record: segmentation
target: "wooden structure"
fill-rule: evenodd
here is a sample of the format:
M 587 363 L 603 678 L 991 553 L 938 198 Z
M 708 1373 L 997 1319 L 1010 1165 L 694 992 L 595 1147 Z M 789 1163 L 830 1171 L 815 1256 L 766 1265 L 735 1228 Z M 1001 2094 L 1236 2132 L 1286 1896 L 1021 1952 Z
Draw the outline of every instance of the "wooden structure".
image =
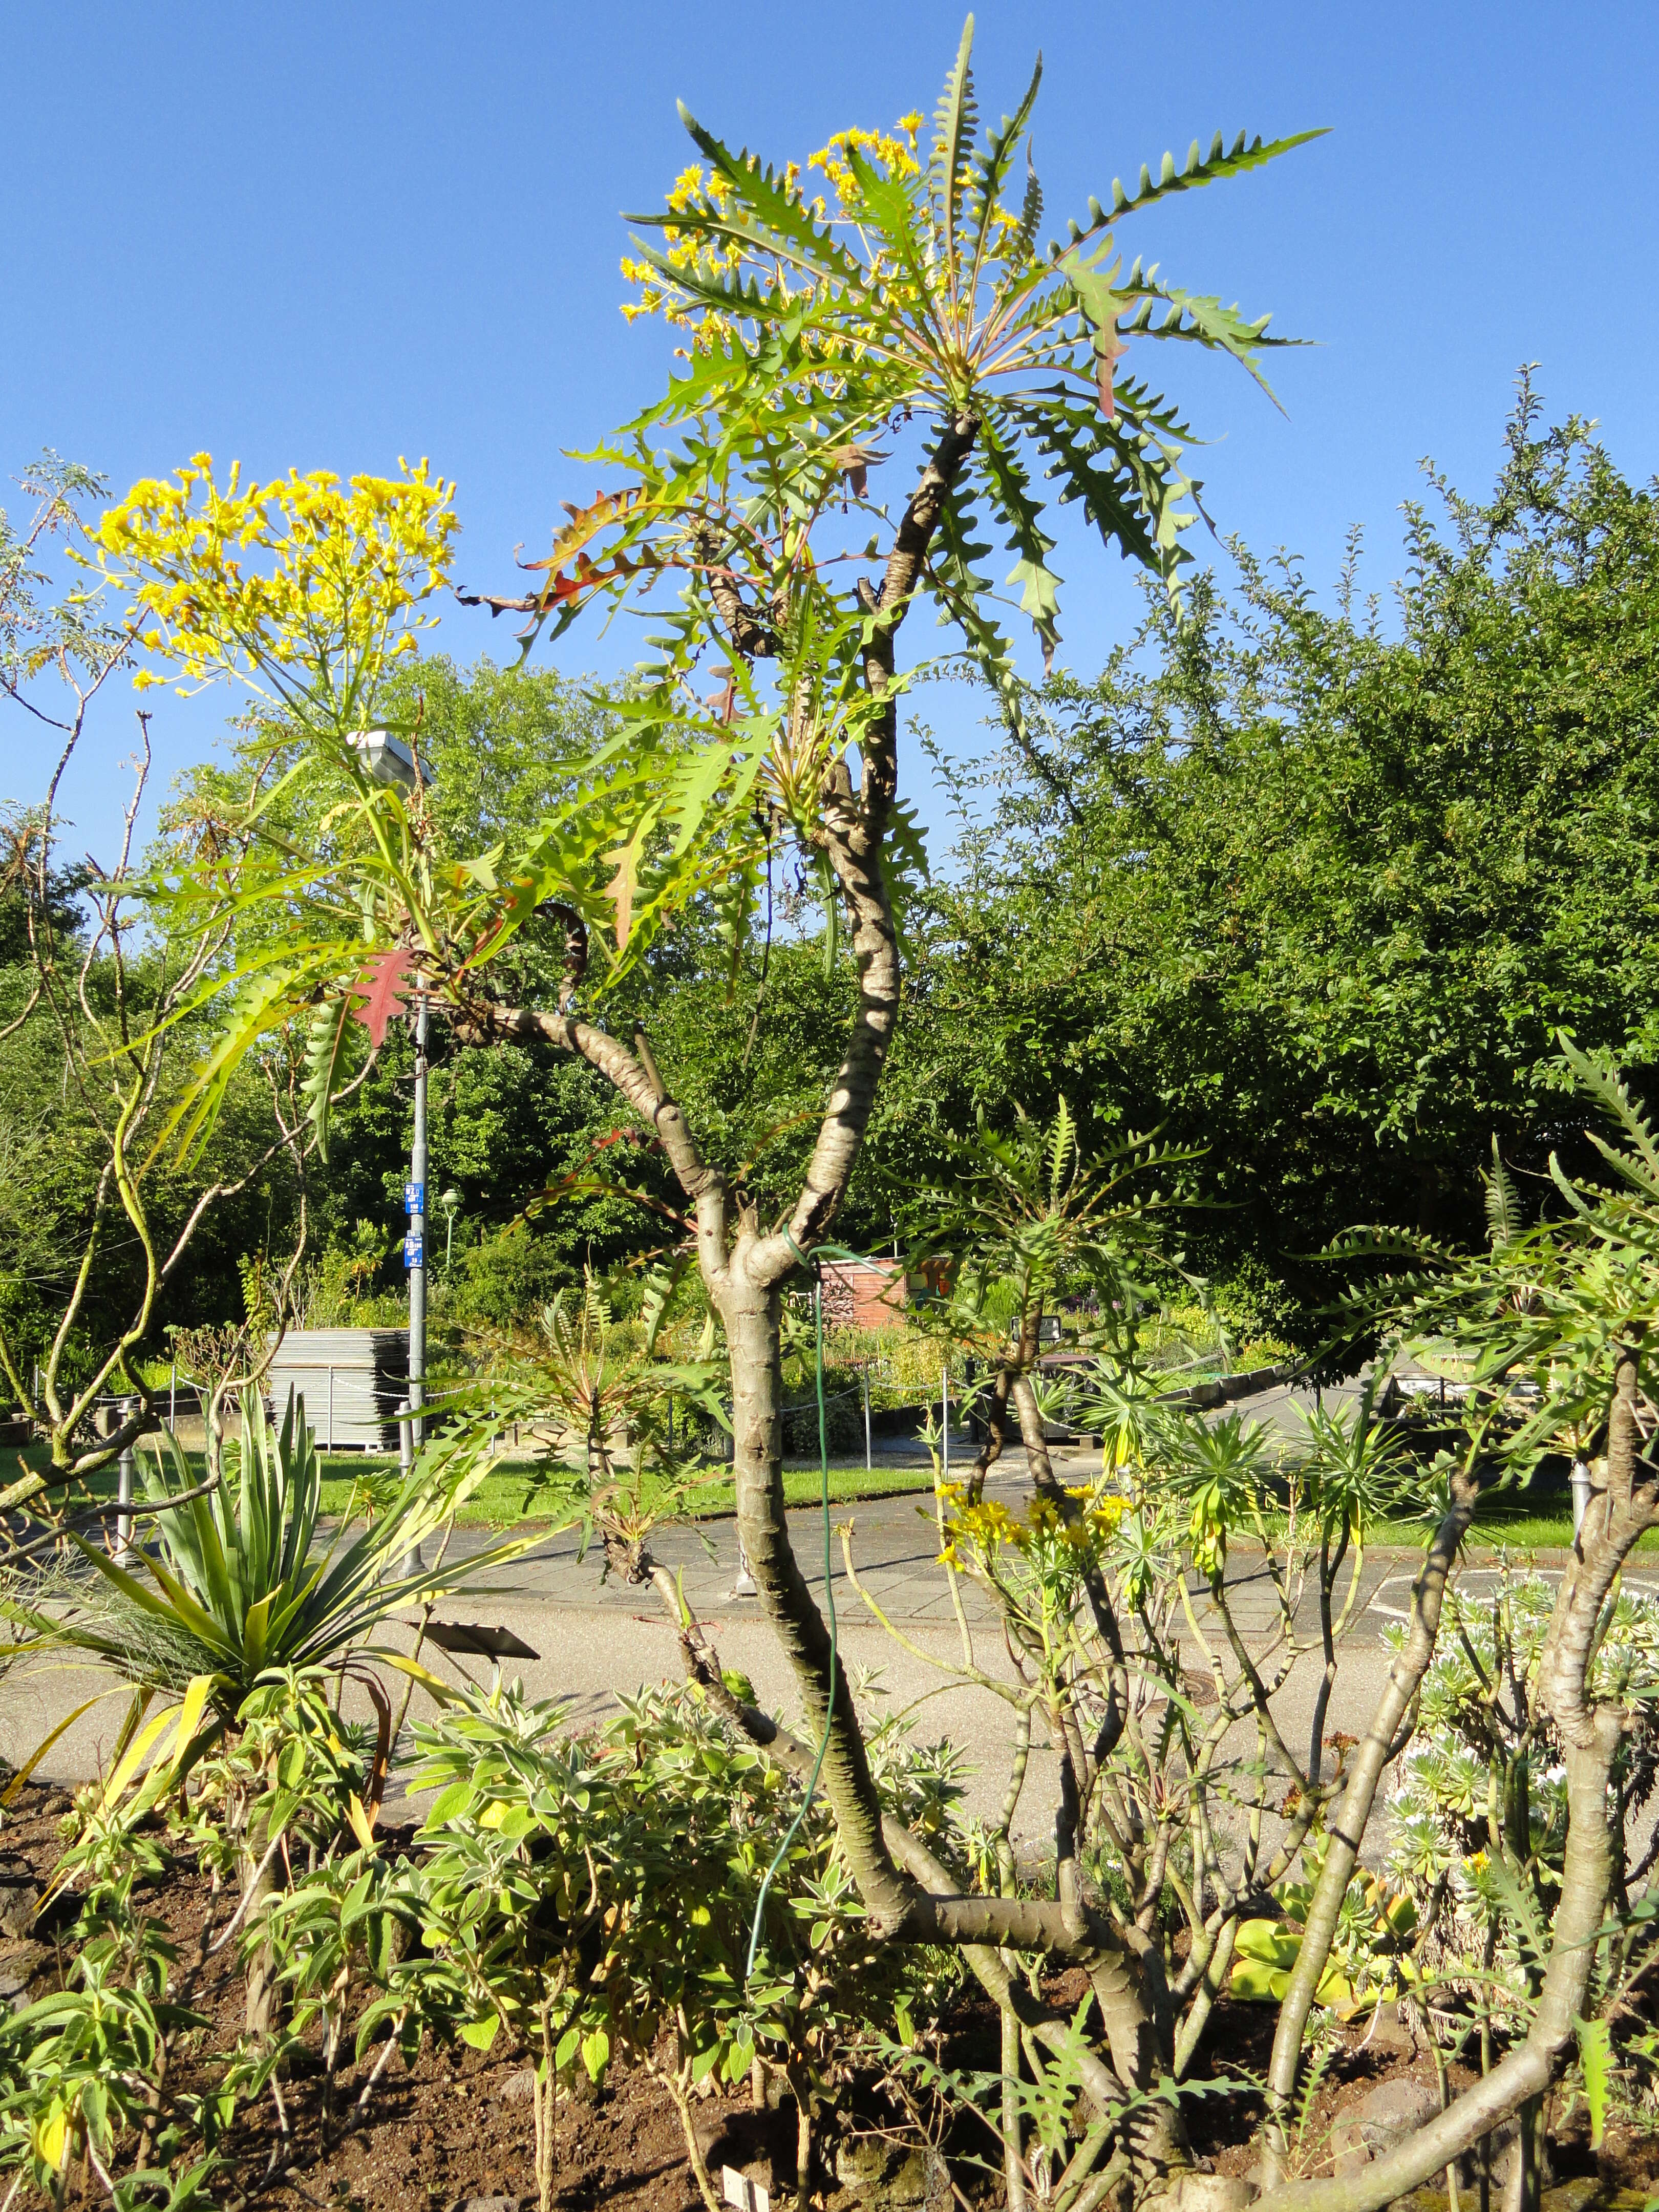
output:
M 862 1259 L 853 1261 L 825 1258 L 821 1264 L 823 1308 L 826 1321 L 845 1326 L 872 1329 L 897 1326 L 902 1320 L 908 1299 L 908 1286 L 902 1261 L 894 1259 Z

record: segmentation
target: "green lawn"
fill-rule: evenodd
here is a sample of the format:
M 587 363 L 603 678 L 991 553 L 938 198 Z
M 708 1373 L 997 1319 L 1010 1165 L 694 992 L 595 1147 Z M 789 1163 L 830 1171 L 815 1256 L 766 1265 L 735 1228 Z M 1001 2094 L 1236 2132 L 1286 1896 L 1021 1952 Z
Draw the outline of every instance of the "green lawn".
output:
M 1467 1549 L 1474 1553 L 1504 1547 L 1516 1553 L 1566 1548 L 1571 1542 L 1571 1506 L 1567 1498 L 1492 1498 L 1479 1513 Z M 457 1517 L 462 1525 L 507 1527 L 528 1520 L 569 1519 L 569 1508 L 537 1467 L 528 1460 L 505 1463 L 489 1476 Z M 931 1491 L 931 1475 L 925 1466 L 878 1466 L 869 1471 L 855 1462 L 831 1466 L 830 1482 L 832 1503 Z M 324 1511 L 331 1517 L 348 1511 L 359 1485 L 396 1474 L 397 1461 L 392 1456 L 341 1453 L 324 1455 Z M 1369 1539 L 1372 1546 L 1421 1548 L 1428 1531 L 1422 1521 L 1405 1520 L 1382 1523 Z M 786 1469 L 786 1496 L 791 1505 L 810 1505 L 819 1497 L 819 1471 L 815 1465 Z M 698 1493 L 693 1510 L 697 1518 L 719 1517 L 734 1510 L 732 1484 L 721 1480 Z M 36 1445 L 11 1456 L 33 1468 L 46 1465 L 45 1448 Z M 1636 1548 L 1645 1559 L 1659 1555 L 1659 1528 L 1644 1534 Z M 98 1496 L 113 1495 L 112 1472 L 92 1486 Z M 199 1476 L 201 1455 L 189 1454 L 191 1465 Z
M 461 1525 L 512 1526 L 527 1519 L 569 1519 L 568 1491 L 547 1480 L 539 1469 L 527 1463 L 502 1466 L 488 1476 L 456 1517 Z M 931 1475 L 925 1468 L 876 1468 L 867 1472 L 861 1465 L 830 1468 L 830 1500 L 839 1504 L 895 1494 L 932 1491 Z M 365 1472 L 362 1455 L 325 1459 L 324 1510 L 331 1516 L 345 1512 Z M 792 1506 L 816 1504 L 821 1493 L 821 1473 L 815 1468 L 787 1468 L 785 1474 L 786 1498 Z M 734 1487 L 731 1482 L 715 1482 L 697 1492 L 692 1510 L 696 1518 L 719 1517 L 734 1511 Z M 373 1463 L 395 1471 L 395 1461 Z
M 1573 1540 L 1571 1504 L 1495 1501 L 1479 1511 L 1466 1542 L 1466 1551 L 1494 1550 L 1503 1547 L 1516 1553 L 1569 1548 Z M 1385 1523 L 1370 1541 L 1420 1547 L 1426 1541 L 1427 1524 L 1421 1522 Z M 1636 1555 L 1650 1558 L 1659 1553 L 1659 1530 L 1650 1530 L 1638 1540 Z
M 504 1463 L 487 1477 L 457 1516 L 459 1525 L 512 1527 L 526 1519 L 569 1519 L 568 1496 L 529 1461 Z M 396 1456 L 355 1453 L 324 1454 L 323 1511 L 332 1518 L 363 1503 L 363 1486 L 380 1486 L 398 1472 Z M 830 1485 L 831 1501 L 839 1504 L 884 1496 L 932 1491 L 932 1476 L 925 1466 L 879 1466 L 867 1472 L 860 1463 L 830 1467 Z M 816 1465 L 786 1469 L 786 1498 L 790 1504 L 808 1505 L 820 1496 L 820 1472 Z M 697 1493 L 694 1507 L 696 1517 L 717 1517 L 734 1510 L 734 1486 L 726 1481 L 713 1483 Z M 9 1456 L 31 1468 L 44 1468 L 48 1460 L 45 1446 L 35 1445 Z M 88 1487 L 100 1499 L 115 1494 L 113 1470 L 97 1477 Z M 205 1466 L 201 1454 L 185 1454 L 194 1479 L 199 1480 Z

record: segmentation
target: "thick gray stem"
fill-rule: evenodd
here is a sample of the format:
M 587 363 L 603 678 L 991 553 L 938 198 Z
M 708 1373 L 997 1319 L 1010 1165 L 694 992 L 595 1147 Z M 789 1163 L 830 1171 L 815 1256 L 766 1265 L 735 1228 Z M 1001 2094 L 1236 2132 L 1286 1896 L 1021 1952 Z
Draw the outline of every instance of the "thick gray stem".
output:
M 828 1718 L 830 1732 L 819 1779 L 861 1894 L 880 1927 L 896 1933 L 908 1917 L 916 1893 L 893 1863 L 883 1838 L 881 1808 L 844 1666 L 832 1663 L 830 1634 L 793 1553 L 786 1527 L 781 1451 L 781 1293 L 775 1284 L 750 1284 L 744 1272 L 745 1247 L 741 1243 L 718 1295 L 726 1334 L 732 1389 L 733 1455 L 738 1535 L 769 1619 L 793 1674 L 811 1740 L 822 1740 Z

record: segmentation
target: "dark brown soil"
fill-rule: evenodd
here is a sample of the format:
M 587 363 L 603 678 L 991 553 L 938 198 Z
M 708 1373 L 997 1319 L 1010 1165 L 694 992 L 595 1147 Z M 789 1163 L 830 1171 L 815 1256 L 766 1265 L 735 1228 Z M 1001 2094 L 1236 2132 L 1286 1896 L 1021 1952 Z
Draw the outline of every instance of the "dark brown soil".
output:
M 451 2212 L 473 2197 L 507 2197 L 534 2208 L 533 2130 L 526 2057 L 428 2046 L 409 2073 L 395 2059 L 383 2075 L 365 2122 L 324 2155 L 319 2149 L 320 2082 L 297 2072 L 283 2087 L 295 2172 L 262 2191 L 257 2202 L 286 2212 Z M 696 2212 L 700 2203 L 677 2114 L 664 2089 L 641 2068 L 616 2069 L 600 2094 L 562 2102 L 556 2117 L 554 2201 L 562 2212 Z M 1249 2172 L 1261 2101 L 1249 2082 L 1265 2070 L 1273 2027 L 1270 2008 L 1222 2003 L 1207 2039 L 1214 2072 L 1231 2074 L 1240 2087 L 1190 2100 L 1185 2112 L 1196 2150 L 1221 2173 Z M 775 2203 L 793 2200 L 793 2111 L 753 2112 L 747 2090 L 709 2100 L 698 2111 L 698 2134 L 716 2178 L 728 2160 L 772 2186 Z M 20 1793 L 0 1832 L 0 1893 L 14 1900 L 3 1917 L 17 1928 L 29 1881 L 43 1885 L 60 1848 L 58 1824 L 70 1802 L 60 1790 L 30 1784 Z M 1599 2154 L 1591 2153 L 1583 2111 L 1564 2114 L 1556 2132 L 1558 2179 L 1600 2179 L 1599 2195 L 1659 2187 L 1659 2141 L 1614 2124 Z M 1334 2123 L 1376 2084 L 1406 2073 L 1433 2080 L 1427 2053 L 1362 2042 L 1358 2031 L 1322 2081 L 1304 2139 L 1309 2171 L 1320 2171 L 1320 2150 Z M 0 1936 L 0 1975 L 27 1970 L 30 1999 L 58 1985 L 70 1962 L 61 1933 L 73 1906 L 45 1914 L 32 1936 Z M 242 2021 L 243 1985 L 233 1950 L 205 1969 L 191 2002 L 215 2023 L 207 2047 L 229 2048 Z M 172 1929 L 184 1961 L 193 1956 L 207 1899 L 206 1882 L 185 1869 L 146 1896 L 145 1905 Z M 278 2127 L 270 2097 L 243 2111 L 227 2148 L 229 2167 L 245 2189 L 267 2168 Z M 947 2063 L 972 2071 L 994 2063 L 995 2024 L 988 2008 L 970 2002 L 945 2022 Z M 968 2200 L 1000 2203 L 999 2155 L 989 2135 L 952 2140 L 955 2177 Z M 849 2098 L 851 2126 L 902 2136 L 904 2124 L 866 2087 Z M 375 2052 L 340 2077 L 336 2112 L 348 2109 L 374 2063 Z M 1073 2006 L 1083 1994 L 1080 1975 L 1061 1974 L 1051 1986 L 1055 2002 Z M 821 2203 L 851 2207 L 860 2200 L 830 2184 Z M 407 1846 L 410 1832 L 390 1831 L 388 1847 Z M 214 2191 L 222 2200 L 236 2193 L 222 2174 Z

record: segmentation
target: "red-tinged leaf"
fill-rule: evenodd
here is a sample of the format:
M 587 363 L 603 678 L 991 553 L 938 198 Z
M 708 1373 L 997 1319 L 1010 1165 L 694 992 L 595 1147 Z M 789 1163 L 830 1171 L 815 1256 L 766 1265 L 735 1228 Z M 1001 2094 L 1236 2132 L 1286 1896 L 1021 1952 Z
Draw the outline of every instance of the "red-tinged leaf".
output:
M 631 931 L 639 864 L 655 817 L 653 810 L 639 822 L 628 842 L 605 856 L 617 864 L 616 874 L 605 889 L 615 908 L 615 932 L 618 952 L 624 951 Z
M 520 876 L 505 890 L 504 901 L 495 917 L 482 928 L 459 972 L 462 974 L 490 958 L 514 930 L 521 927 L 538 904 L 537 888 L 533 878 Z
M 631 927 L 633 902 L 635 890 L 638 851 L 631 842 L 611 855 L 618 863 L 617 873 L 606 889 L 615 908 L 615 934 L 619 952 L 625 949 Z
M 364 1004 L 353 1009 L 353 1016 L 368 1028 L 372 1045 L 377 1051 L 382 1047 L 388 1022 L 402 1007 L 410 988 L 406 980 L 413 964 L 410 954 L 400 951 L 389 951 L 372 957 L 353 987 L 355 991 L 363 994 Z
M 552 552 L 543 560 L 519 564 L 528 572 L 557 570 L 611 524 L 625 520 L 645 501 L 644 488 L 634 486 L 617 494 L 600 493 L 586 508 L 564 501 L 564 510 L 571 519 L 569 524 L 555 536 Z

